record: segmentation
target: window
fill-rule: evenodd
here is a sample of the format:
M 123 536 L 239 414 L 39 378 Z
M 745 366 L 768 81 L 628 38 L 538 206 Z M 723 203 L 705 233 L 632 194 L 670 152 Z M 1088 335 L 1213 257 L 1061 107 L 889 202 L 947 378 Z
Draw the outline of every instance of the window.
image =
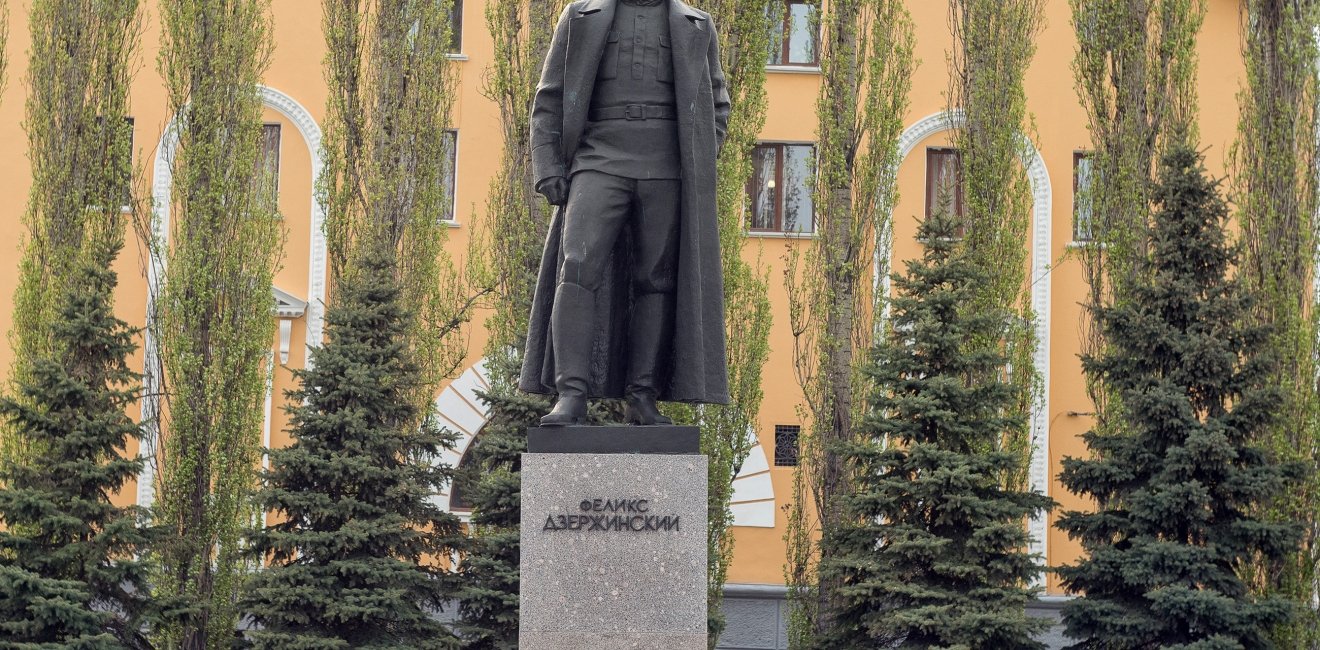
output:
M 271 192 L 273 196 L 278 197 L 280 162 L 281 128 L 280 124 L 264 124 L 262 128 L 261 149 L 258 159 L 258 167 L 263 179 L 263 189 Z
M 470 446 L 468 452 L 463 455 L 455 469 L 454 478 L 449 482 L 450 492 L 450 510 L 456 512 L 472 512 L 473 505 L 464 488 L 468 486 L 467 475 L 472 473 L 475 454 L 471 453 L 474 446 Z
M 117 184 L 120 188 L 119 193 L 122 197 L 121 204 L 124 210 L 130 209 L 132 202 L 132 186 L 133 178 L 132 155 L 134 139 L 134 127 L 135 123 L 133 117 L 124 117 L 124 124 L 127 142 L 122 154 L 123 160 L 116 165 L 120 177 Z
M 1089 242 L 1094 240 L 1095 231 L 1092 190 L 1095 171 L 1093 167 L 1094 158 L 1090 152 L 1075 152 L 1073 159 L 1074 166 L 1073 173 L 1073 192 L 1074 196 L 1073 211 L 1073 233 L 1072 238 L 1074 242 Z
M 818 32 L 816 24 L 816 5 L 798 0 L 786 0 L 780 24 L 773 33 L 768 62 L 769 65 L 814 67 L 818 65 Z
M 774 449 L 775 467 L 793 467 L 798 466 L 800 425 L 775 425 L 775 445 Z
M 444 172 L 444 193 L 441 220 L 452 223 L 455 218 L 456 193 L 457 145 L 458 134 L 457 130 L 445 130 L 443 145 L 447 154 L 447 160 Z
M 963 234 L 964 202 L 961 155 L 957 149 L 944 147 L 932 147 L 927 149 L 925 212 L 927 219 L 936 214 L 953 214 L 959 222 L 957 233 L 959 237 Z
M 134 128 L 134 117 L 124 117 L 121 126 L 121 130 L 107 129 L 105 118 L 97 115 L 94 126 L 88 126 L 86 137 L 93 140 L 103 159 L 97 161 L 98 169 L 114 176 L 109 187 L 101 185 L 99 180 L 94 182 L 90 176 L 84 190 L 84 203 L 89 208 L 96 208 L 102 204 L 106 190 L 119 196 L 117 203 L 121 210 L 126 211 L 131 210 L 133 174 L 132 159 Z M 111 203 L 117 202 L 112 198 Z
M 456 55 L 461 54 L 462 49 L 463 17 L 463 0 L 453 0 L 449 13 L 450 42 L 446 50 L 447 54 Z M 421 18 L 413 21 L 409 30 L 408 39 L 410 46 L 415 47 L 417 38 L 421 27 Z
M 749 229 L 754 232 L 776 232 L 802 234 L 814 232 L 814 211 L 811 182 L 815 158 L 814 144 L 759 144 L 753 151 L 753 172 L 748 188 L 751 204 Z
M 449 52 L 453 54 L 458 54 L 462 52 L 463 16 L 463 0 L 453 0 L 453 4 L 450 11 L 451 31 L 450 37 L 451 41 Z

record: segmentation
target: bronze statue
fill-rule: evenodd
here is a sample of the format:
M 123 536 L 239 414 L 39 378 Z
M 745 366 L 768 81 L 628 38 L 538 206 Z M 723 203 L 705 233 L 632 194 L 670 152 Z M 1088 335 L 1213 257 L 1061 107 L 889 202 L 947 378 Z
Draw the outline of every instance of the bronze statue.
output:
M 557 25 L 532 106 L 531 125 L 532 161 L 537 191 L 556 207 L 543 253 L 519 387 L 526 391 L 559 395 L 553 410 L 540 422 L 544 427 L 584 423 L 588 397 L 626 397 L 630 422 L 643 425 L 672 424 L 657 408 L 657 400 L 709 403 L 728 403 L 723 317 L 723 291 L 716 211 L 716 158 L 726 133 L 729 105 L 711 16 L 678 0 L 580 0 L 567 6 Z

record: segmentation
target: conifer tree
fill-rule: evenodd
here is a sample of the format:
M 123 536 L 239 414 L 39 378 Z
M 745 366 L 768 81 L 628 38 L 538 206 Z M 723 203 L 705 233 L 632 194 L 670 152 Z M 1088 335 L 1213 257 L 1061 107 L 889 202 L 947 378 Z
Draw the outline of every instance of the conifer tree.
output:
M 34 361 L 16 388 L 18 394 L 0 399 L 0 415 L 15 432 L 33 443 L 31 456 L 21 461 L 8 459 L 0 463 L 0 547 L 0 648 L 50 650 L 148 648 L 141 635 L 146 569 L 134 556 L 149 541 L 137 506 L 114 506 L 110 499 L 141 471 L 142 459 L 122 456 L 129 440 L 140 438 L 140 428 L 126 416 L 125 409 L 134 402 L 139 378 L 125 362 L 135 349 L 132 329 L 113 315 L 113 291 L 118 279 L 108 266 L 120 247 L 116 243 L 105 258 L 82 262 L 71 277 L 56 318 L 51 321 L 53 351 Z
M 1252 300 L 1241 281 L 1228 275 L 1239 256 L 1226 234 L 1227 208 L 1195 149 L 1180 143 L 1162 157 L 1149 249 L 1128 301 L 1094 311 L 1107 345 L 1102 355 L 1083 357 L 1084 367 L 1111 387 L 1122 402 L 1122 434 L 1099 428 L 1084 435 L 1091 459 L 1066 458 L 1060 480 L 1069 491 L 1095 499 L 1096 512 L 1067 512 L 1056 525 L 1082 544 L 1087 555 L 1076 564 L 1058 569 L 1065 587 L 1082 596 L 1063 607 L 1064 624 L 1079 648 L 1269 648 L 1268 630 L 1290 620 L 1292 605 L 1282 597 L 1253 597 L 1235 570 L 1251 559 L 1276 560 L 1296 551 L 1300 531 L 1296 524 L 1266 522 L 1259 513 L 1272 496 L 1286 491 L 1301 472 L 1300 466 L 1271 463 L 1258 435 L 1276 420 L 1282 395 L 1267 382 L 1277 361 L 1264 353 L 1269 331 L 1251 323 Z
M 514 388 L 522 354 L 505 354 L 488 356 L 487 367 L 493 386 L 479 396 L 488 408 L 488 420 L 470 453 L 475 455 L 470 470 L 459 478 L 472 503 L 471 536 L 462 561 L 463 584 L 460 594 L 461 631 L 466 647 L 475 650 L 509 650 L 517 648 L 520 541 L 520 457 L 526 450 L 526 428 L 539 424 L 539 419 L 550 410 L 548 397 L 523 393 Z
M 270 555 L 271 565 L 250 581 L 243 607 L 261 629 L 249 634 L 258 649 L 431 649 L 460 647 L 456 636 L 433 616 L 453 594 L 455 575 L 435 561 L 450 558 L 460 534 L 459 521 L 429 500 L 451 480 L 452 468 L 432 461 L 453 442 L 452 434 L 429 423 L 415 427 L 421 416 L 415 401 L 408 398 L 424 378 L 406 338 L 412 317 L 403 306 L 394 248 L 382 246 L 361 256 L 360 269 L 349 268 L 326 315 L 328 342 L 312 352 L 314 368 L 295 372 L 302 386 L 290 394 L 295 442 L 290 447 L 270 451 L 270 465 L 257 501 L 284 520 L 253 534 L 253 551 Z
M 1024 522 L 1053 504 L 1047 496 L 1005 488 L 1005 477 L 1022 473 L 1023 454 L 998 448 L 998 441 L 1027 428 L 1026 414 L 1015 408 L 1015 388 L 1007 381 L 987 382 L 1005 362 L 1003 353 L 973 343 L 1002 335 L 1013 315 L 1006 309 L 996 313 L 967 307 L 985 282 L 985 271 L 972 262 L 953 238 L 957 225 L 951 213 L 936 213 L 918 228 L 926 247 L 923 259 L 907 262 L 906 275 L 895 276 L 890 335 L 875 347 L 867 371 L 875 387 L 869 401 L 872 408 L 862 427 L 866 434 L 840 451 L 850 459 L 857 487 L 844 506 L 851 524 L 826 532 L 833 554 L 820 560 L 822 577 L 843 584 L 835 624 L 819 647 L 830 648 L 886 647 L 1043 648 L 1030 635 L 1040 627 L 1024 614 L 1033 591 L 1028 585 L 1043 567 L 1026 549 L 1029 541 Z

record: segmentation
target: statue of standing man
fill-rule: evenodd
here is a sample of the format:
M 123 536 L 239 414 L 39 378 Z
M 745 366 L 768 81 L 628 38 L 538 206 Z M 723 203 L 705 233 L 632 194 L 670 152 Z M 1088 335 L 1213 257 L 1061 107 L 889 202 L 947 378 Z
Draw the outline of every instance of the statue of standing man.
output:
M 537 191 L 557 206 L 546 241 L 531 316 L 520 386 L 523 391 L 559 395 L 554 409 L 540 421 L 543 427 L 585 423 L 588 397 L 625 397 L 629 421 L 638 425 L 672 424 L 658 411 L 657 400 L 723 404 L 728 402 L 723 316 L 723 290 L 716 210 L 716 158 L 726 133 L 729 105 L 711 16 L 678 0 L 577 0 L 564 10 L 555 31 L 531 110 L 532 162 Z

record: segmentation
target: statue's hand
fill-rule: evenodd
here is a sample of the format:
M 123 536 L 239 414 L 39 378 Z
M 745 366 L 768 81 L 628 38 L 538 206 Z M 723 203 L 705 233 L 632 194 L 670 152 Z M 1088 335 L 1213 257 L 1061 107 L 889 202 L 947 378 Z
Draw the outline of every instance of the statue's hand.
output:
M 566 204 L 568 198 L 569 186 L 569 180 L 562 176 L 547 177 L 536 185 L 536 191 L 544 196 L 550 204 L 557 206 L 562 206 Z

